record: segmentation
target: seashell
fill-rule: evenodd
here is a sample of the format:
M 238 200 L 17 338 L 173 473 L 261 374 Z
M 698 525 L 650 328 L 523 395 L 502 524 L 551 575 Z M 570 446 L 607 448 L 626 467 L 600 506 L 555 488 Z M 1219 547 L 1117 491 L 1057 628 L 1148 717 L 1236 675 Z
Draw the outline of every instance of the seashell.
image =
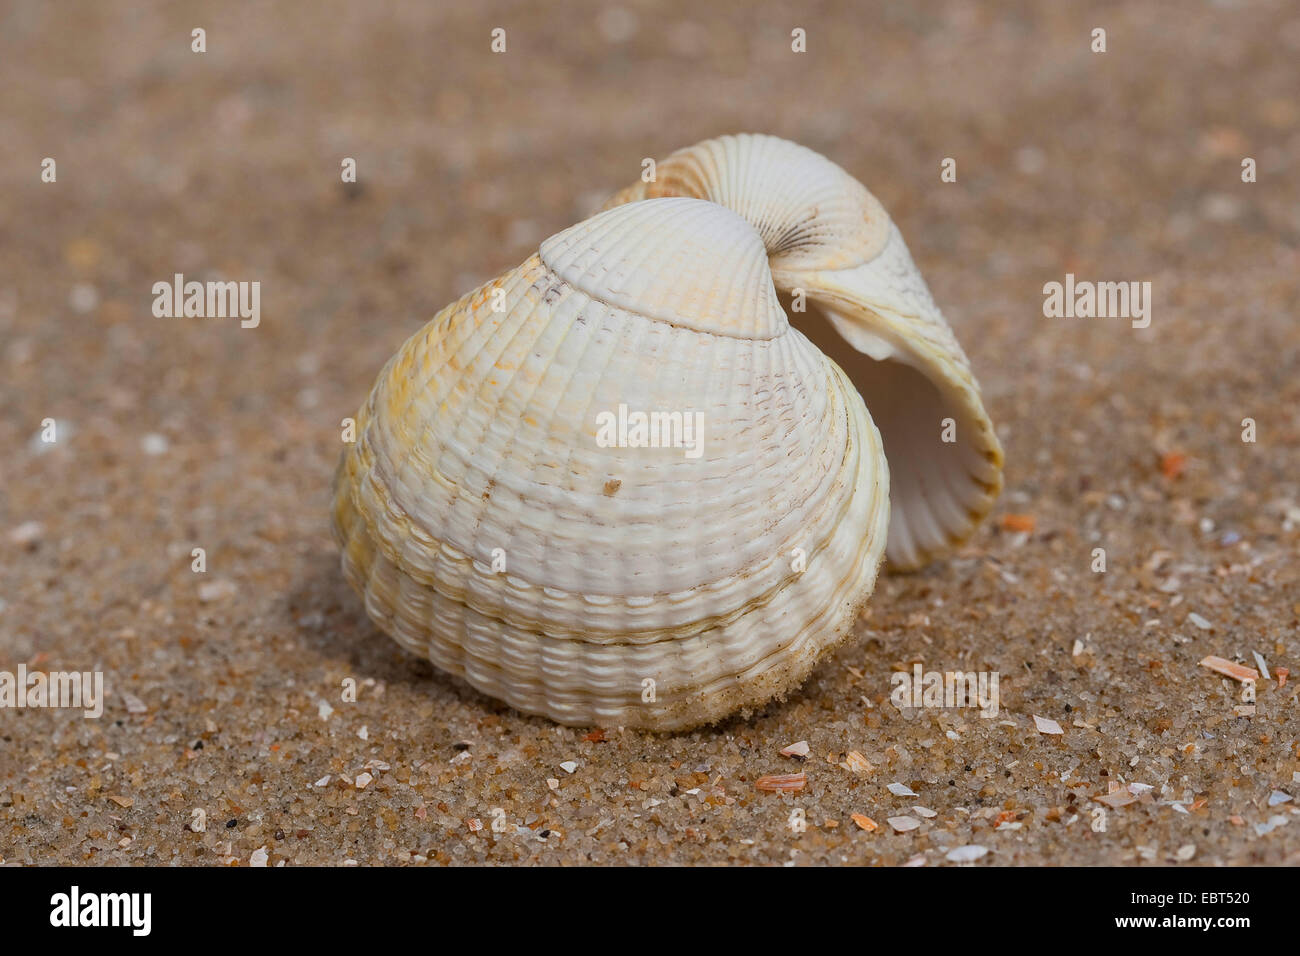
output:
M 637 184 L 615 195 L 606 207 L 656 196 L 688 196 L 720 203 L 742 215 L 759 232 L 768 251 L 773 280 L 788 306 L 791 290 L 803 289 L 810 308 L 794 317 L 798 328 L 846 371 L 861 394 L 884 441 L 893 487 L 887 557 L 894 570 L 914 570 L 967 539 L 990 510 L 1000 491 L 1003 455 L 966 357 L 933 300 L 899 232 L 875 197 L 836 164 L 803 146 L 769 135 L 723 136 L 677 152 L 656 165 L 656 182 Z M 941 440 L 944 419 L 952 419 L 953 442 Z
M 663 161 L 660 183 L 621 192 L 607 210 L 544 241 L 524 263 L 442 310 L 390 358 L 357 416 L 357 440 L 346 448 L 334 481 L 333 526 L 346 578 L 363 596 L 369 616 L 404 647 L 517 709 L 568 724 L 674 730 L 709 723 L 787 693 L 848 633 L 871 591 L 888 542 L 893 562 L 909 567 L 969 534 L 998 491 L 1001 457 L 970 370 L 882 209 L 858 183 L 817 154 L 774 138 L 745 136 L 710 141 Z M 801 287 L 823 321 L 865 354 L 858 385 L 788 318 L 783 302 Z M 890 481 L 904 502 L 904 531 L 896 549 L 890 503 Z M 941 412 L 956 419 L 960 442 L 938 449 Z M 885 428 L 876 425 L 860 392 L 882 405 Z M 655 415 L 653 431 L 627 424 L 635 413 Z

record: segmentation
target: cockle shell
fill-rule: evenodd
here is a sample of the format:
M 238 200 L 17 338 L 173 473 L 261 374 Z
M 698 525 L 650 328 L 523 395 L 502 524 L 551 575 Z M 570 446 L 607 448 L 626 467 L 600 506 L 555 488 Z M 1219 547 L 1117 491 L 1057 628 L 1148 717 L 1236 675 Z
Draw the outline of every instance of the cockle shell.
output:
M 786 693 L 848 634 L 871 589 L 890 538 L 890 479 L 906 504 L 907 539 L 895 562 L 907 565 L 967 534 L 996 494 L 1001 456 L 965 361 L 884 213 L 861 185 L 815 153 L 771 137 L 730 137 L 699 145 L 662 163 L 660 184 L 621 193 L 611 208 L 550 238 L 524 263 L 444 309 L 391 358 L 357 416 L 357 440 L 345 450 L 335 481 L 333 524 L 346 574 L 378 625 L 408 649 L 511 706 L 567 724 L 679 729 L 711 722 Z M 871 361 L 866 393 L 883 403 L 901 462 L 897 465 L 850 377 L 790 322 L 781 300 L 797 287 Z M 602 440 L 602 422 L 629 409 L 703 423 L 694 447 Z M 960 441 L 936 450 L 944 415 L 955 418 Z M 928 392 L 918 413 L 889 388 Z

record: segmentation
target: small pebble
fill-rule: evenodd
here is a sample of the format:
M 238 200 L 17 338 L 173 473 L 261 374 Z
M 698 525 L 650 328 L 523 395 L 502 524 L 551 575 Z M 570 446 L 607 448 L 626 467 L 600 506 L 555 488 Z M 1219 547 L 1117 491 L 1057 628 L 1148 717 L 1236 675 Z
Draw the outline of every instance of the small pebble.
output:
M 1202 203 L 1201 210 L 1202 215 L 1208 220 L 1216 222 L 1226 222 L 1234 220 L 1240 216 L 1242 207 L 1240 202 L 1232 196 L 1222 193 L 1214 193 L 1205 197 Z
M 147 455 L 156 456 L 164 454 L 169 450 L 169 443 L 166 437 L 158 433 L 148 433 L 142 437 L 141 442 L 142 451 Z
M 955 848 L 946 854 L 946 859 L 952 862 L 959 863 L 972 862 L 981 858 L 989 852 L 988 848 L 982 845 L 970 844 Z
M 1258 836 L 1264 836 L 1280 826 L 1288 824 L 1290 819 L 1283 815 L 1273 815 L 1267 822 L 1257 823 L 1254 828 Z
M 74 311 L 80 314 L 91 312 L 98 304 L 98 292 L 94 286 L 86 283 L 78 283 L 72 287 L 69 297 L 69 304 Z
M 12 543 L 24 547 L 33 546 L 41 540 L 45 528 L 39 521 L 27 521 L 13 528 L 9 533 L 9 539 Z
M 1047 160 L 1043 151 L 1036 146 L 1024 146 L 1017 150 L 1014 157 L 1017 170 L 1022 174 L 1031 175 L 1036 175 L 1040 173 L 1046 168 Z
M 198 597 L 201 603 L 209 603 L 228 598 L 236 594 L 237 590 L 233 582 L 224 579 L 201 583 L 198 588 Z
M 921 825 L 919 821 L 912 817 L 908 816 L 899 816 L 895 817 L 889 817 L 887 821 L 896 832 L 902 833 L 917 829 Z

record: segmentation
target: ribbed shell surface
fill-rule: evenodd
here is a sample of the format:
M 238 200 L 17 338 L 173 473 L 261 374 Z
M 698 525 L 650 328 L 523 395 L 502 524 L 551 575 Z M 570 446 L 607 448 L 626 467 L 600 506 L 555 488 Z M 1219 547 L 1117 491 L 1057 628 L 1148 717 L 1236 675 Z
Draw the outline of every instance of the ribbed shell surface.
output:
M 827 648 L 843 639 L 871 590 L 886 540 L 889 484 L 879 436 L 858 393 L 841 370 L 787 322 L 773 286 L 762 239 L 746 221 L 714 203 L 666 198 L 619 207 L 553 237 L 523 264 L 443 310 L 392 357 L 358 415 L 358 440 L 346 450 L 336 478 L 333 516 L 346 576 L 364 596 L 368 613 L 404 646 L 521 710 L 570 724 L 675 729 L 710 722 L 783 693 L 804 678 Z M 680 438 L 689 421 L 699 445 L 610 440 L 610 422 L 658 413 L 659 438 Z
M 967 358 L 932 297 L 899 232 L 878 200 L 859 182 L 830 160 L 799 144 L 767 135 L 743 134 L 714 138 L 678 151 L 658 163 L 653 182 L 639 182 L 616 194 L 606 207 L 661 197 L 686 196 L 722 204 L 751 223 L 765 244 L 776 289 L 787 294 L 799 289 L 810 300 L 804 317 L 792 316 L 814 338 L 813 318 L 820 315 L 833 330 L 830 337 L 816 336 L 817 345 L 842 365 L 861 394 L 883 437 L 893 488 L 888 557 L 896 569 L 915 569 L 966 540 L 990 511 L 1001 488 L 1003 454 Z M 860 354 L 846 355 L 844 343 Z M 943 437 L 951 420 L 953 437 Z

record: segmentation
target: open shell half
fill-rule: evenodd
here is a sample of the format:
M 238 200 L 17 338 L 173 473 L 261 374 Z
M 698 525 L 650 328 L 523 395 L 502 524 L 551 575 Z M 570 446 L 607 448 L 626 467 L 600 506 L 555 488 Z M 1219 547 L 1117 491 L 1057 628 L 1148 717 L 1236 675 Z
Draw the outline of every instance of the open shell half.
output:
M 791 316 L 800 329 L 847 372 L 864 399 L 883 438 L 893 484 L 888 560 L 895 570 L 915 570 L 968 538 L 992 507 L 1001 489 L 1003 455 L 966 356 L 938 309 L 899 232 L 879 202 L 858 181 L 828 159 L 798 144 L 767 135 L 744 134 L 713 139 L 677 152 L 656 164 L 656 181 L 638 183 L 617 194 L 606 206 L 662 196 L 687 196 L 716 202 L 737 212 L 753 225 L 765 243 L 775 287 L 788 298 L 796 290 L 804 291 L 808 310 Z

